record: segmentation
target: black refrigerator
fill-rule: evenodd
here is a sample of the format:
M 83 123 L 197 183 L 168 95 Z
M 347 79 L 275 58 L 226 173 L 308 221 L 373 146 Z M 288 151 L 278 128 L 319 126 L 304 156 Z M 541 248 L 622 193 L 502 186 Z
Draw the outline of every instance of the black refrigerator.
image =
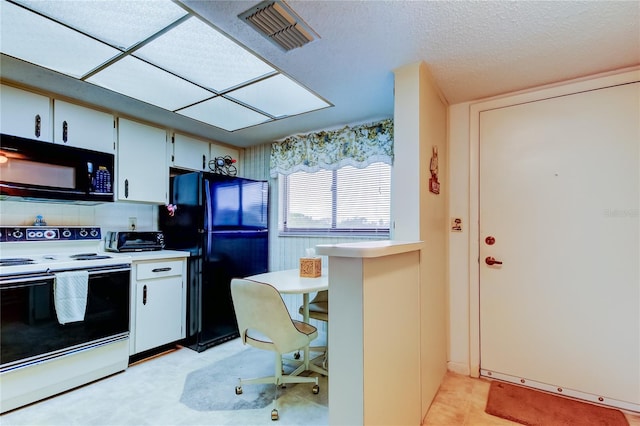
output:
M 268 182 L 227 176 L 203 172 L 195 172 L 172 176 L 170 186 L 170 206 L 160 208 L 159 227 L 164 234 L 166 248 L 191 252 L 188 261 L 187 318 L 186 346 L 199 352 L 239 336 L 230 290 L 230 279 L 268 272 Z

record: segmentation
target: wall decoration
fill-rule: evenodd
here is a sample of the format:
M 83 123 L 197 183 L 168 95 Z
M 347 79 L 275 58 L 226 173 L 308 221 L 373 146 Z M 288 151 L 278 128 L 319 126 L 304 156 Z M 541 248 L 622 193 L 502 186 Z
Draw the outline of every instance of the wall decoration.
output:
M 231 176 L 237 176 L 237 168 L 233 165 L 237 161 L 228 155 L 223 157 L 217 157 L 209 162 L 209 167 L 214 173 Z
M 429 191 L 435 194 L 440 194 L 440 184 L 438 180 L 438 151 L 437 146 L 432 146 L 432 155 L 430 163 L 430 167 L 431 177 L 429 180 Z

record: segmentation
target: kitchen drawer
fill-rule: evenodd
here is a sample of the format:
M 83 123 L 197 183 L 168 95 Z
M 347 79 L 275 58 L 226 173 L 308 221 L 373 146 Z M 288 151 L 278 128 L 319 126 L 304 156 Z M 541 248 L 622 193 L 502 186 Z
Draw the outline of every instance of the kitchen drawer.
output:
M 136 269 L 136 279 L 140 280 L 182 275 L 183 260 L 174 260 L 172 261 L 162 261 L 147 263 L 138 263 Z

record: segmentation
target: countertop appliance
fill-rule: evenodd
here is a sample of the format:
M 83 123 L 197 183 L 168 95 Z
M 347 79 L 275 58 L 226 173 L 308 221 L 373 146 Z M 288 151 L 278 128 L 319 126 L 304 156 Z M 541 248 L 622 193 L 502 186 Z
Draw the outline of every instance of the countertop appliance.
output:
M 105 202 L 113 202 L 114 155 L 55 143 L 51 143 L 2 134 L 0 146 L 0 199 L 53 200 L 62 200 L 79 203 L 94 204 Z
M 227 176 L 203 172 L 179 174 L 171 178 L 171 205 L 166 209 L 161 208 L 159 216 L 160 228 L 164 232 L 166 248 L 191 252 L 188 261 L 187 324 L 187 346 L 199 352 L 215 345 L 239 336 L 230 291 L 230 282 L 233 277 L 243 277 L 268 271 L 268 182 Z
M 135 232 L 131 231 L 126 232 L 112 231 L 108 231 L 105 240 L 105 250 L 113 252 L 127 252 L 150 251 L 161 250 L 165 248 L 164 236 L 163 232 L 157 231 L 141 232 L 139 231 Z
M 131 260 L 129 256 L 108 254 L 100 251 L 101 229 L 94 227 L 10 227 L 2 226 L 0 233 L 0 412 L 11 410 L 126 369 L 129 358 L 129 325 Z M 80 317 L 69 320 L 64 315 L 62 292 L 70 288 L 64 286 L 79 286 L 82 291 L 72 296 L 87 299 L 80 307 Z

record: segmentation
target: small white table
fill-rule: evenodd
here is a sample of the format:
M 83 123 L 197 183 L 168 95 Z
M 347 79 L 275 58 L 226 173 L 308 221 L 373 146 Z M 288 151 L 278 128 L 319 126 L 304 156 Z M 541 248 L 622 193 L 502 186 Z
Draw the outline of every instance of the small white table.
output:
M 309 322 L 309 294 L 320 291 L 328 290 L 328 274 L 323 270 L 321 276 L 316 278 L 305 278 L 299 276 L 299 269 L 287 269 L 289 270 L 274 271 L 246 277 L 246 279 L 252 280 L 269 284 L 276 288 L 282 294 L 303 294 L 303 322 Z M 310 370 L 328 376 L 327 370 L 314 364 L 310 363 L 309 348 L 307 345 L 304 352 L 304 363 L 290 375 L 297 375 L 304 371 Z

